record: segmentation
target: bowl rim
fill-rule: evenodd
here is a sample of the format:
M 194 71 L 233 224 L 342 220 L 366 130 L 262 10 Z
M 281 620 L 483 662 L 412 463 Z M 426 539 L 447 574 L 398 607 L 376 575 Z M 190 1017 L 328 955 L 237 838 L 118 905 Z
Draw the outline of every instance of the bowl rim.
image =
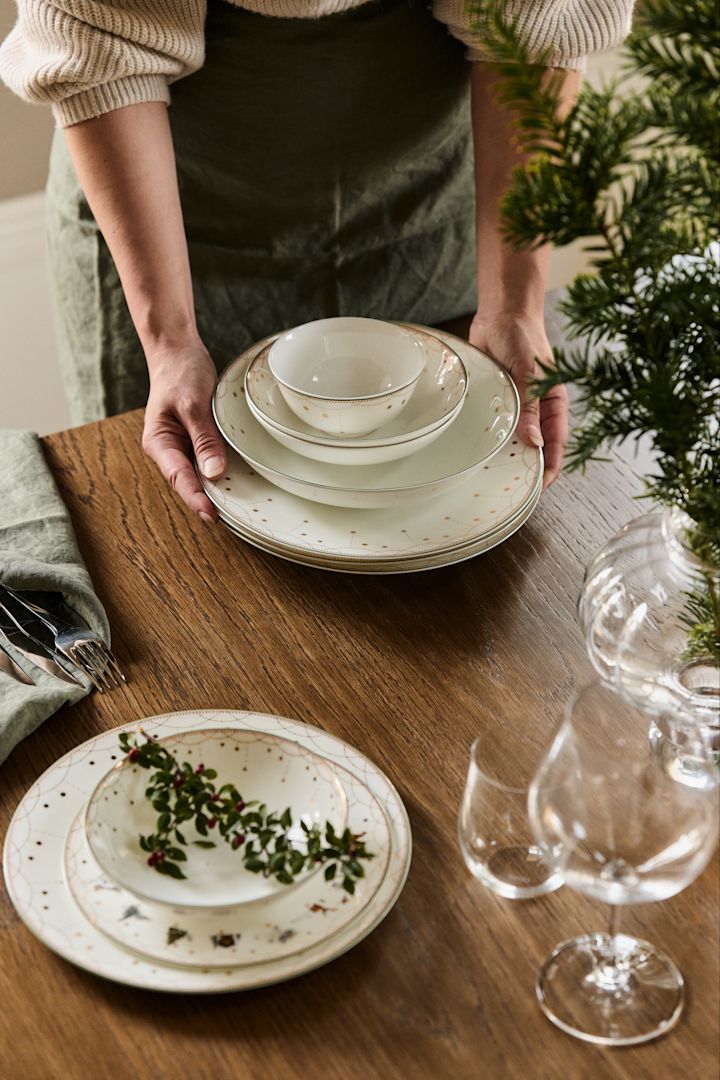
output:
M 268 366 L 273 377 L 281 388 L 288 390 L 302 399 L 327 405 L 356 405 L 364 403 L 375 405 L 395 396 L 412 386 L 418 381 L 425 367 L 427 359 L 422 341 L 415 337 L 411 328 L 405 324 L 400 325 L 386 321 L 354 316 L 338 316 L 305 323 L 280 332 L 270 346 L 268 353 Z M 388 336 L 404 337 L 417 344 L 422 355 L 419 361 L 419 366 L 413 376 L 402 382 L 373 394 L 367 394 L 330 397 L 324 394 L 316 394 L 309 390 L 301 388 L 279 375 L 273 364 L 273 352 L 277 344 L 282 342 L 287 335 L 295 331 L 302 330 L 319 322 L 332 322 L 334 318 L 351 319 L 378 324 L 389 331 L 398 331 L 397 335 L 389 332 Z
M 89 797 L 82 811 L 82 830 L 91 853 L 101 870 L 114 882 L 138 898 L 159 906 L 197 911 L 230 910 L 255 904 L 272 902 L 274 895 L 284 895 L 317 874 L 321 868 L 320 864 L 298 877 L 280 893 L 224 903 L 199 903 L 192 900 L 174 900 L 162 899 L 140 891 L 120 878 L 106 866 L 93 845 L 88 820 L 88 816 L 97 796 L 112 782 L 116 775 L 133 764 L 125 755 L 122 760 L 115 763 L 98 782 Z M 152 740 L 161 745 L 177 741 L 178 736 L 186 736 L 195 734 L 232 736 L 236 738 L 238 734 L 260 736 L 264 742 L 291 743 L 296 746 L 301 746 L 297 741 L 287 737 L 250 729 L 218 728 L 190 729 Z M 342 830 L 346 827 L 349 814 L 348 799 L 344 787 L 335 773 L 332 763 L 313 751 L 302 746 L 302 750 L 307 756 L 330 771 L 335 777 L 342 806 Z
M 368 436 L 349 437 L 297 432 L 273 420 L 256 404 L 248 390 L 248 379 L 251 369 L 265 352 L 269 368 L 269 354 L 274 341 L 270 342 L 257 352 L 247 365 L 243 374 L 243 388 L 248 406 L 252 412 L 259 411 L 267 421 L 277 430 L 308 443 L 334 447 L 374 449 L 413 441 L 441 427 L 452 418 L 456 417 L 463 406 L 469 389 L 469 376 L 466 364 L 455 350 L 436 335 L 422 329 L 421 334 L 439 344 L 451 353 L 455 364 L 460 367 L 460 378 L 463 382 L 463 388 L 457 403 L 435 423 L 398 436 L 382 438 L 372 443 L 362 441 Z M 216 397 L 213 393 L 213 409 Z

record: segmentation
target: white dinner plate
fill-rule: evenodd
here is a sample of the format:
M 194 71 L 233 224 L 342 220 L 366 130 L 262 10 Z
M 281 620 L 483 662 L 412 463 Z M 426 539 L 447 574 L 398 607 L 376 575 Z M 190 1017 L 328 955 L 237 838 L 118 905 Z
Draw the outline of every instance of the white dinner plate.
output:
M 462 562 L 484 553 L 501 544 L 521 528 L 531 516 L 539 500 L 542 490 L 538 490 L 527 507 L 502 529 L 481 540 L 459 546 L 432 557 L 402 559 L 389 562 L 378 560 L 342 560 L 322 557 L 315 553 L 310 555 L 293 549 L 271 546 L 256 534 L 247 534 L 228 521 L 223 521 L 232 533 L 264 552 L 304 566 L 338 572 L 370 575 L 410 573 L 442 568 Z
M 469 385 L 464 405 L 458 416 L 432 445 L 402 460 L 380 465 L 351 468 L 310 460 L 278 444 L 257 421 L 248 407 L 242 387 L 245 371 L 260 349 L 272 339 L 267 339 L 248 350 L 236 362 L 236 379 L 219 380 L 213 400 L 216 419 L 227 440 L 255 470 L 276 486 L 302 498 L 328 505 L 362 509 L 387 509 L 444 495 L 468 479 L 510 442 L 519 414 L 519 400 L 514 383 L 502 368 L 472 346 L 449 335 L 467 370 Z M 232 420 L 225 416 L 225 405 L 228 395 L 232 400 Z
M 388 869 L 377 892 L 359 915 L 334 935 L 296 954 L 250 965 L 198 969 L 174 966 L 140 956 L 112 941 L 88 921 L 71 895 L 63 867 L 65 844 L 72 825 L 101 776 L 123 755 L 118 745 L 119 732 L 138 730 L 138 722 L 100 733 L 63 756 L 37 779 L 16 808 L 6 836 L 3 859 L 6 887 L 16 910 L 31 932 L 56 953 L 84 969 L 117 982 L 141 988 L 182 993 L 217 993 L 268 985 L 294 977 L 326 964 L 357 944 L 383 920 L 399 897 L 408 872 L 411 852 L 411 834 L 405 809 L 392 783 L 370 760 L 345 742 L 315 727 L 285 718 L 231 710 L 202 710 L 151 717 L 139 723 L 145 731 L 160 737 L 202 728 L 224 727 L 257 730 L 293 739 L 325 759 L 352 772 L 383 806 L 392 833 Z
M 473 477 L 447 496 L 383 512 L 343 509 L 311 503 L 277 489 L 257 474 L 239 455 L 229 452 L 227 474 L 215 481 L 201 479 L 204 489 L 225 519 L 262 542 L 271 542 L 280 549 L 291 548 L 302 553 L 338 556 L 342 558 L 393 560 L 410 556 L 435 556 L 461 544 L 481 540 L 524 508 L 542 481 L 542 452 L 514 440 Z

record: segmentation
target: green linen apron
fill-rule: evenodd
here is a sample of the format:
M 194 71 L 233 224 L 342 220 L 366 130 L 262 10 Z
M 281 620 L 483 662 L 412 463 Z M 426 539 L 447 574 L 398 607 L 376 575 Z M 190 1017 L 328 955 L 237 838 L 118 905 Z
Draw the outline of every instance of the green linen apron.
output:
M 434 324 L 474 310 L 475 296 L 474 190 L 468 65 L 461 45 L 419 0 L 384 0 L 316 19 L 283 19 L 249 13 L 220 0 L 210 1 L 206 26 L 207 56 L 202 70 L 172 85 L 171 121 L 200 333 L 220 370 L 251 342 L 278 330 L 316 318 L 347 314 Z M 144 405 L 149 384 L 143 354 L 128 313 L 117 272 L 77 181 L 62 132 L 57 131 L 53 144 L 47 192 L 47 236 L 59 352 L 74 422 L 81 423 Z

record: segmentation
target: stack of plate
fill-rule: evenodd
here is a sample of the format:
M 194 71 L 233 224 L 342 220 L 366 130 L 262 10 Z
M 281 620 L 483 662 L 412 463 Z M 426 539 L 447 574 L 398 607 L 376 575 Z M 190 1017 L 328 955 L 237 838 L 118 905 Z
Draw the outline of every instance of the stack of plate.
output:
M 452 335 L 408 325 L 422 347 L 427 361 L 411 398 L 403 410 L 379 430 L 352 438 L 330 435 L 302 422 L 289 407 L 270 369 L 269 352 L 276 336 L 259 342 L 230 364 L 218 381 L 212 402 L 217 425 L 231 449 L 227 474 L 215 481 L 201 481 L 223 522 L 240 537 L 264 551 L 309 566 L 354 573 L 403 573 L 450 565 L 491 549 L 520 528 L 534 511 L 542 489 L 542 454 L 513 437 L 519 414 L 518 392 L 507 372 L 479 350 Z
M 302 843 L 301 821 L 364 833 L 365 848 L 373 854 L 351 897 L 336 881 L 326 881 L 322 869 L 305 872 L 288 886 L 245 870 L 238 852 L 221 841 L 212 851 L 194 846 L 195 826 L 183 824 L 187 855 L 185 880 L 158 874 L 138 845 L 138 835 L 154 832 L 157 815 L 143 794 L 149 776 L 119 750 L 119 734 L 128 726 L 103 733 L 71 751 L 40 777 L 23 799 L 10 824 L 4 850 L 5 879 L 12 902 L 31 931 L 57 953 L 85 969 L 129 985 L 176 992 L 218 992 L 251 988 L 282 981 L 323 965 L 353 947 L 377 926 L 399 897 L 409 868 L 411 841 L 407 815 L 397 792 L 384 774 L 357 750 L 319 729 L 285 718 L 231 711 L 210 710 L 153 717 L 143 722 L 143 731 L 161 741 L 178 759 L 217 770 L 218 782 L 233 782 L 247 801 L 256 798 L 281 811 L 290 805 L 298 843 Z

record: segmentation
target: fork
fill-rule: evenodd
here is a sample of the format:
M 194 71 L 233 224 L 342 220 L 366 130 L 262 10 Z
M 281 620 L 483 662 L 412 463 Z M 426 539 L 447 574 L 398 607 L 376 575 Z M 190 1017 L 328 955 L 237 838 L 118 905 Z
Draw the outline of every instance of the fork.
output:
M 101 693 L 127 681 L 113 653 L 100 636 L 85 626 L 73 625 L 56 614 L 50 614 L 46 610 L 5 586 L 5 590 L 20 604 L 34 615 L 53 635 L 55 649 L 67 658 L 87 675 L 94 687 Z

